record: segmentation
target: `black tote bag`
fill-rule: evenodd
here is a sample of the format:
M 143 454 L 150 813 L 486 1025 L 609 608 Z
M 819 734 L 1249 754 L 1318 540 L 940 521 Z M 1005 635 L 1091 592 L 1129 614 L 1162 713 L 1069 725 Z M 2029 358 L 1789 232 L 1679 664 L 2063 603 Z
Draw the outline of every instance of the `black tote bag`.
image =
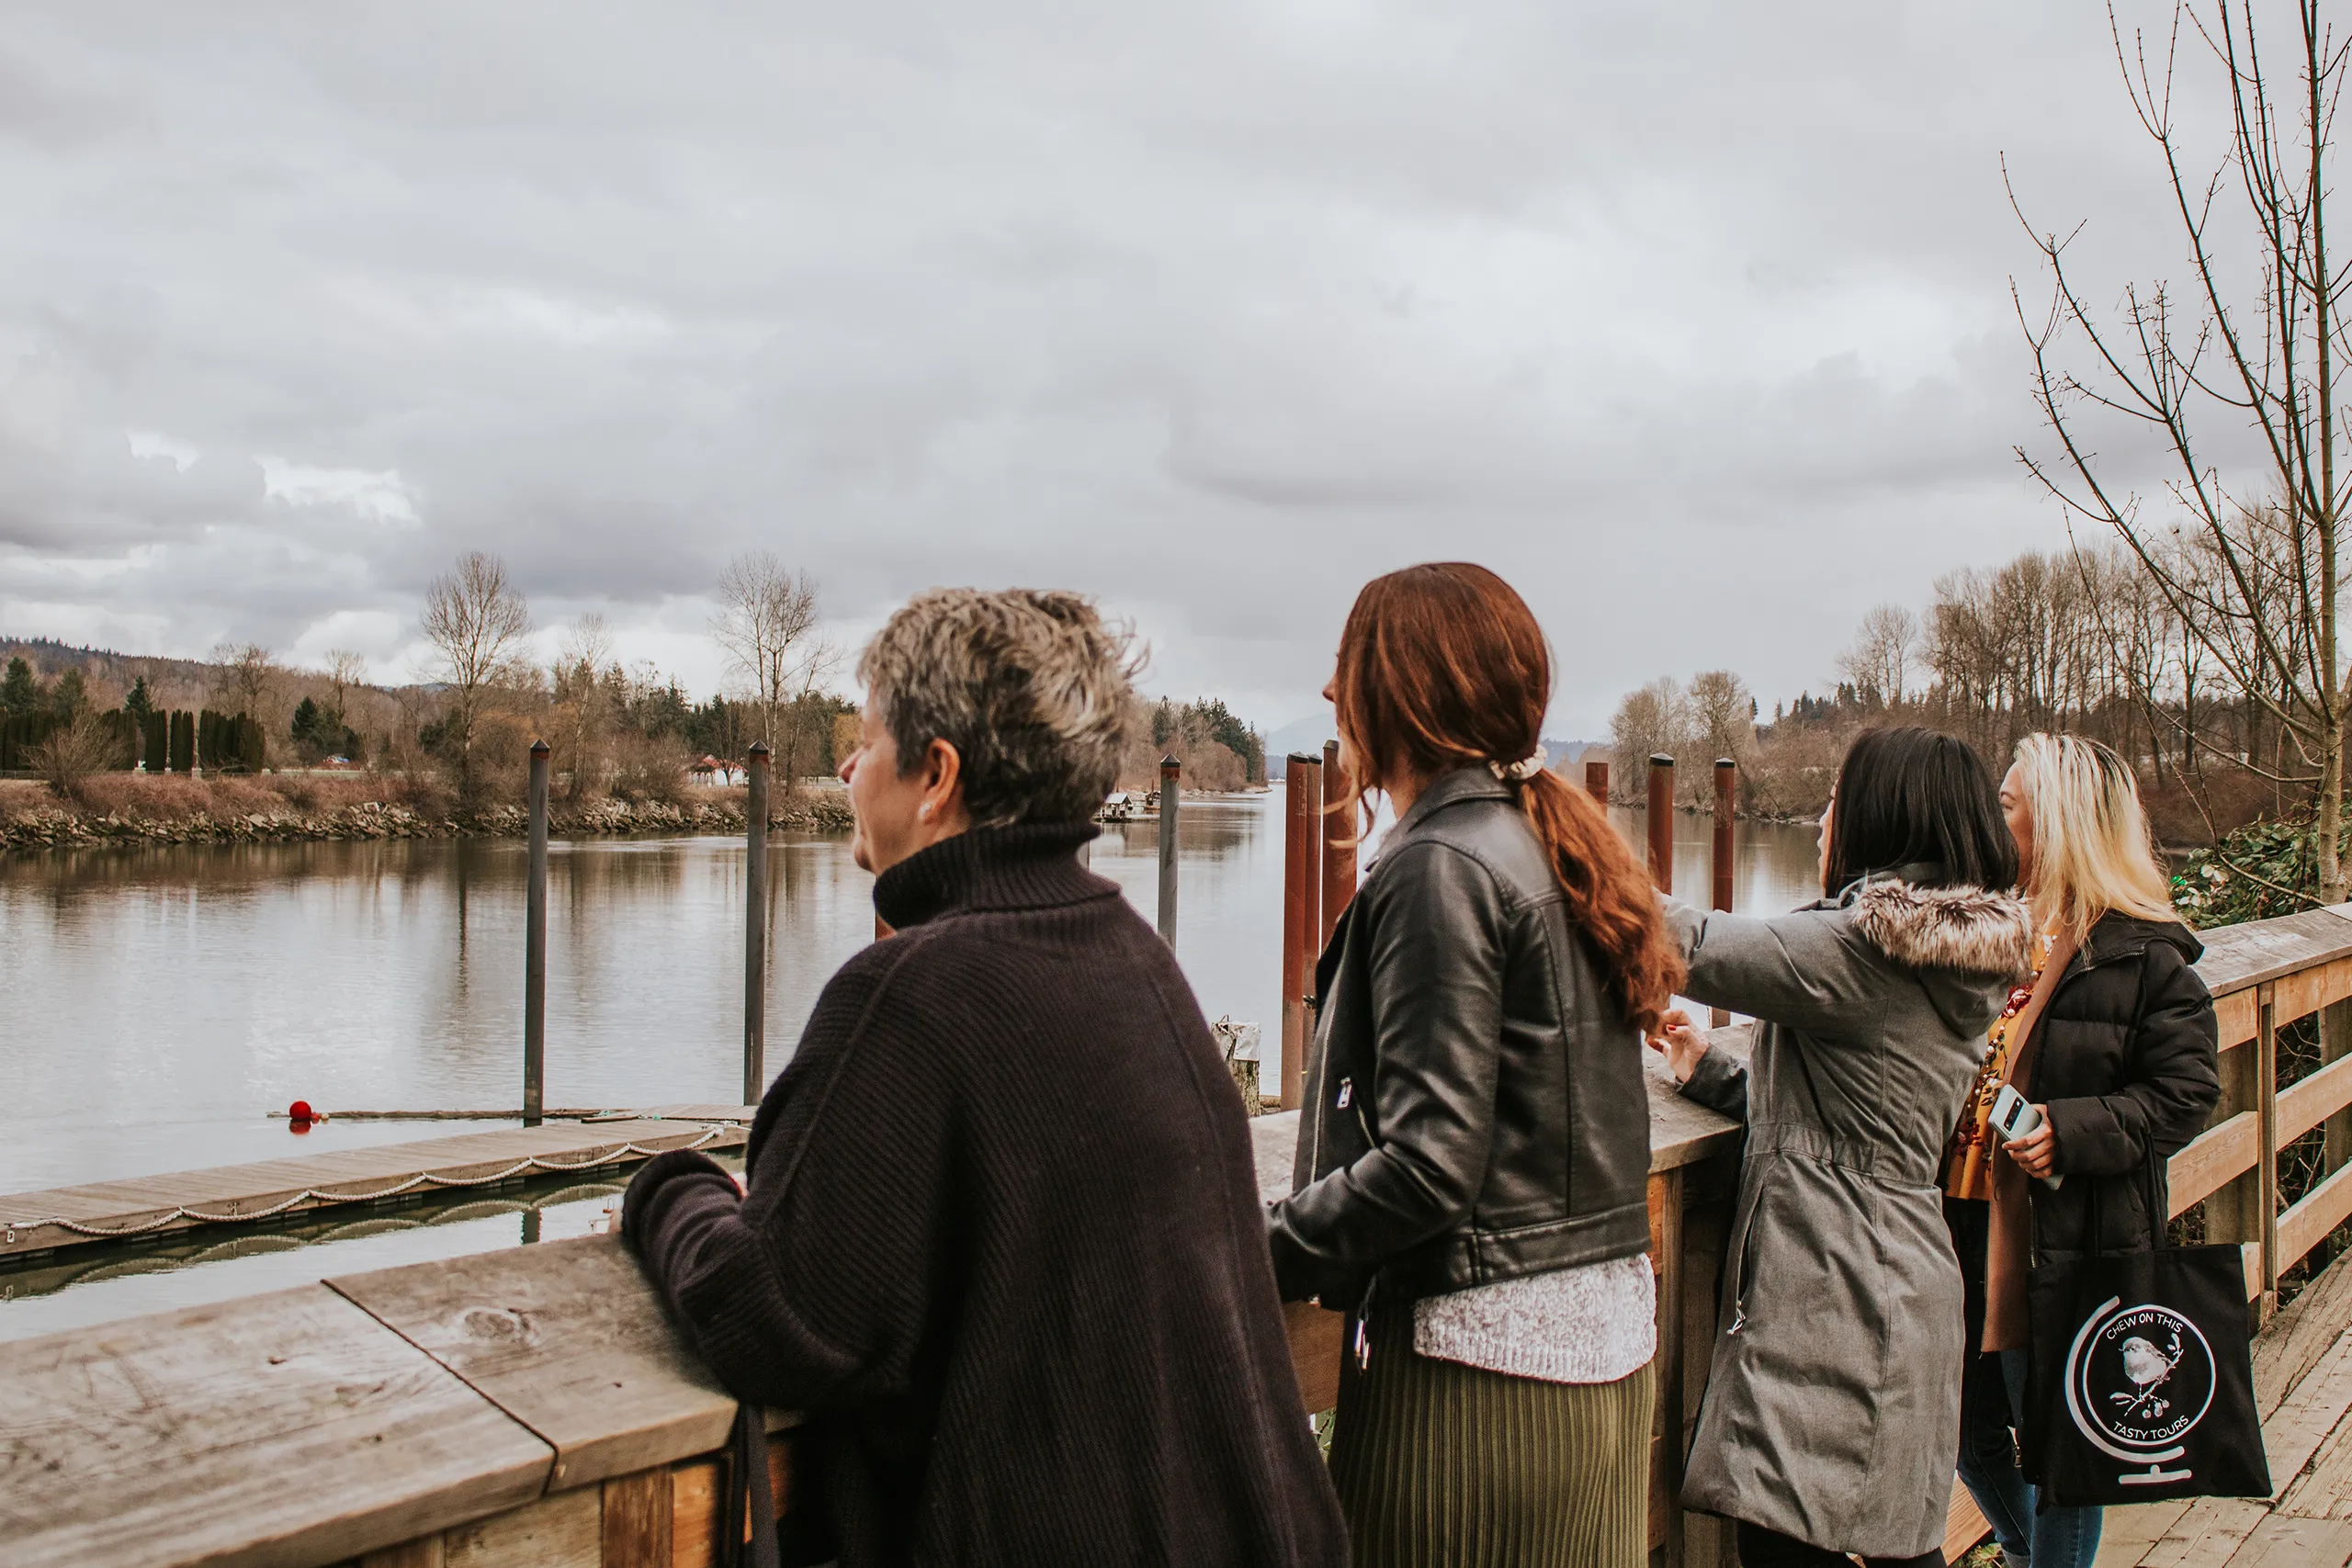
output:
M 2272 1491 L 2252 1381 L 2243 1257 L 2239 1247 L 2226 1244 L 2133 1252 L 2039 1255 L 2029 1274 L 2030 1374 L 2019 1429 L 2024 1472 L 2050 1506 L 2109 1506 L 2199 1496 L 2267 1497 Z M 2143 1171 L 2150 1216 L 2165 1213 L 2152 1156 Z M 2094 1191 L 2091 1238 L 2104 1235 Z

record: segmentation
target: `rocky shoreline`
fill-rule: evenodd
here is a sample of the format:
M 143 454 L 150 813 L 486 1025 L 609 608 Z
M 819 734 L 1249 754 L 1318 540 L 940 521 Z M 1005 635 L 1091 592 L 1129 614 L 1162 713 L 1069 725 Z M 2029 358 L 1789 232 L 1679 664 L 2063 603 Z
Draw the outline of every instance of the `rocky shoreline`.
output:
M 167 818 L 117 814 L 96 815 L 50 806 L 0 819 L 0 852 L 74 848 L 525 836 L 528 814 L 520 807 L 503 806 L 444 816 L 425 815 L 401 804 L 371 801 L 331 810 L 303 812 L 290 807 L 242 815 L 205 813 Z M 581 806 L 550 808 L 549 833 L 560 839 L 656 834 L 741 834 L 747 828 L 746 813 L 740 805 L 707 804 L 688 806 L 607 799 Z M 821 795 L 778 804 L 770 809 L 771 829 L 838 832 L 854 826 L 846 799 Z

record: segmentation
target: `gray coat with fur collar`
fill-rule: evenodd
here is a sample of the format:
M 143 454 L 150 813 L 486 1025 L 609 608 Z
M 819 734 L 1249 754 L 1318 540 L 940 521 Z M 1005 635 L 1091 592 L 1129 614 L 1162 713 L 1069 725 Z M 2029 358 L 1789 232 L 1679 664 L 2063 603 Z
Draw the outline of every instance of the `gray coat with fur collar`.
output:
M 1690 964 L 1689 997 L 1756 1018 L 1751 1060 L 1744 1069 L 1723 1049 L 1709 1051 L 1682 1092 L 1749 1123 L 1710 1378 L 1683 1487 L 1686 1506 L 1757 1524 L 1825 1548 L 1875 1556 L 1920 1554 L 1941 1543 L 1956 1456 L 1963 1337 L 1962 1283 L 1941 1213 L 1938 1162 L 1980 1062 L 1985 1032 L 2029 959 L 2030 916 L 2016 897 L 1972 888 L 1923 888 L 1891 878 L 1858 884 L 1842 897 L 1772 919 L 1711 913 L 1669 901 L 1668 920 Z

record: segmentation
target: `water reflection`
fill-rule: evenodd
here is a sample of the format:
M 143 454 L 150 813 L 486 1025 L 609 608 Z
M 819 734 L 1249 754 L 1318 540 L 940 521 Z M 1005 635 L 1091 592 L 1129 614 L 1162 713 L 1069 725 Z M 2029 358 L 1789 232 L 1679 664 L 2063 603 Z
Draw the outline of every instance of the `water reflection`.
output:
M 0 1061 L 16 1118 L 0 1157 L 0 1190 L 16 1190 L 475 1131 L 495 1123 L 326 1122 L 298 1142 L 264 1113 L 299 1097 L 325 1107 L 473 1110 L 519 1104 L 525 848 L 519 841 L 392 841 L 65 852 L 0 859 Z M 549 1105 L 613 1107 L 732 1100 L 739 1093 L 745 865 L 739 841 L 675 839 L 560 842 L 550 848 L 548 1099 Z M 0 1269 L 0 1338 L 11 1338 L 405 1262 L 588 1234 L 616 1186 L 560 1179 L 526 1188 L 296 1221 L 263 1231 L 215 1230 Z M 1206 1012 L 1272 1023 L 1278 1015 L 1282 820 L 1278 795 L 1185 802 L 1178 956 Z M 780 838 L 770 846 L 769 1062 L 779 1071 L 824 980 L 872 937 L 871 885 L 837 838 Z M 1742 824 L 1735 886 L 1740 908 L 1785 909 L 1812 897 L 1816 840 L 1812 829 Z M 1111 826 L 1090 859 L 1151 919 L 1157 902 L 1158 823 Z M 1708 887 L 1709 820 L 1683 816 L 1676 820 L 1676 886 L 1702 898 Z M 1617 812 L 1619 826 L 1639 843 L 1641 814 Z
M 520 1104 L 525 846 L 518 840 L 395 840 L 63 852 L 0 859 L 0 1076 L 10 1085 L 11 1136 L 0 1152 L 0 1190 L 17 1190 L 274 1156 L 290 1151 L 286 1124 L 265 1117 L 298 1097 L 327 1109 L 498 1109 Z M 547 1103 L 582 1107 L 732 1101 L 740 1094 L 744 863 L 740 841 L 700 838 L 559 842 L 550 849 Z M 1206 1012 L 1272 1023 L 1277 1017 L 1282 844 L 1278 795 L 1186 801 L 1178 955 Z M 872 938 L 871 879 L 854 866 L 842 838 L 780 837 L 771 843 L 767 1031 L 770 1072 L 781 1069 L 824 980 Z M 1743 823 L 1736 887 L 1741 908 L 1786 908 L 1811 896 L 1813 830 Z M 1148 920 L 1157 906 L 1158 823 L 1113 825 L 1091 849 L 1091 866 L 1120 885 Z M 315 1130 L 305 1150 L 420 1138 L 446 1129 L 334 1122 Z M 1705 818 L 1677 818 L 1677 886 L 1704 897 L 1709 825 Z M 1639 814 L 1619 814 L 1628 834 L 1639 835 Z

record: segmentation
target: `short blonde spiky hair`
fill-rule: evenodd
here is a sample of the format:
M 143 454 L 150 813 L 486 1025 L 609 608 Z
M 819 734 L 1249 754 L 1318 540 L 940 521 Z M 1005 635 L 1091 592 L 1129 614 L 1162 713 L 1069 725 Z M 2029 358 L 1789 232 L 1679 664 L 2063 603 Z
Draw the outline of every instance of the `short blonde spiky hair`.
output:
M 2148 825 L 2131 767 L 2110 748 L 2084 737 L 2036 732 L 2018 742 L 2014 758 L 2032 823 L 2032 848 L 2025 891 L 2044 931 L 2065 930 L 2079 942 L 2102 915 L 2113 911 L 2154 920 L 2175 919 L 2167 877 L 2155 862 Z
M 857 670 L 870 702 L 893 739 L 903 768 L 913 767 L 935 738 L 954 745 L 961 760 L 964 804 L 976 828 L 1089 819 L 1114 784 L 1133 705 L 1132 635 L 1125 627 L 1105 623 L 1091 601 L 1075 593 L 1039 590 L 936 589 L 919 594 L 893 615 L 865 649 Z

